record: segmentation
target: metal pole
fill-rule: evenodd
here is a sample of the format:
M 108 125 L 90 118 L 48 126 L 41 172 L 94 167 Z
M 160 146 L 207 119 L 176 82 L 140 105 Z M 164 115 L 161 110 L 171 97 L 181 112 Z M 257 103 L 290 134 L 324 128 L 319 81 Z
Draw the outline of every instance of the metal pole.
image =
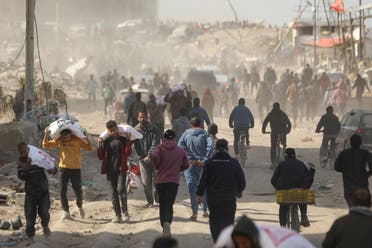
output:
M 349 31 L 351 35 L 350 37 L 351 39 L 350 43 L 351 53 L 350 64 L 353 69 L 354 69 L 355 53 L 354 49 L 354 45 L 353 28 L 353 21 L 351 12 L 349 12 L 349 27 L 350 31 Z
M 25 61 L 26 59 L 25 66 L 25 112 L 29 112 L 33 109 L 34 91 L 34 18 L 35 0 L 26 0 L 26 56 Z
M 362 15 L 362 11 L 360 8 L 359 15 L 360 15 L 359 18 L 359 44 L 358 51 L 359 59 L 362 60 L 363 60 L 363 44 L 362 42 L 363 38 L 362 40 L 363 32 L 363 26 Z M 359 0 L 359 6 L 361 9 L 362 4 L 362 0 Z
M 316 0 L 314 0 L 314 4 L 313 9 L 314 7 L 313 12 L 314 10 L 313 17 L 314 21 L 313 25 L 313 29 L 314 47 L 314 61 L 313 68 L 314 74 L 316 74 L 317 56 L 317 46 L 316 42 L 317 36 L 317 11 Z

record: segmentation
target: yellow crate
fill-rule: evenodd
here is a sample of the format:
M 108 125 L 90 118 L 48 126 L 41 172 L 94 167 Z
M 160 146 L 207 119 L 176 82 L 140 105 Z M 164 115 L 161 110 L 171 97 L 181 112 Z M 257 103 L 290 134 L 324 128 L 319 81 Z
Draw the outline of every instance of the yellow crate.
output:
M 301 204 L 299 203 L 314 204 L 315 202 L 315 191 L 313 190 L 293 189 L 289 190 L 280 190 L 276 191 L 276 200 L 277 204 Z

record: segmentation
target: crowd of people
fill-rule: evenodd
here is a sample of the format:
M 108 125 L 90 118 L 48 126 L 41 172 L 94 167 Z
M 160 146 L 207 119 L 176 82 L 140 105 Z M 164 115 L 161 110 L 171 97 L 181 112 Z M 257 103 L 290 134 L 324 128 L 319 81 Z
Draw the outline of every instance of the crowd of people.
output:
M 271 183 L 276 190 L 285 190 L 294 188 L 309 189 L 314 181 L 315 170 L 314 165 L 297 160 L 295 149 L 287 147 L 286 136 L 290 133 L 292 126 L 289 116 L 296 124 L 297 118 L 311 120 L 317 117 L 320 111 L 319 97 L 325 95 L 326 114 L 322 116 L 315 131 L 324 133 L 319 159 L 321 163 L 327 158 L 326 148 L 331 140 L 335 138 L 340 130 L 340 123 L 331 105 L 335 106 L 339 114 L 345 113 L 345 105 L 351 93 L 347 91 L 348 83 L 341 80 L 328 99 L 326 94 L 332 86 L 325 73 L 318 79 L 308 64 L 299 79 L 297 75 L 287 70 L 278 81 L 275 70 L 271 67 L 266 68 L 262 83 L 255 67 L 249 73 L 244 69 L 241 84 L 232 79 L 228 87 L 224 87 L 219 91 L 227 93 L 235 106 L 229 109 L 230 114 L 228 123 L 234 134 L 234 156 L 229 155 L 229 145 L 226 139 L 218 138 L 218 126 L 213 122 L 214 89 L 206 89 L 202 101 L 187 83 L 169 87 L 169 76 L 156 74 L 151 85 L 144 80 L 136 86 L 133 78 L 120 77 L 117 71 L 107 77 L 101 78 L 105 115 L 108 105 L 112 104 L 120 88 L 128 88 L 128 94 L 118 105 L 126 114 L 126 122 L 137 130 L 143 137 L 132 141 L 130 132 L 119 132 L 117 121 L 111 120 L 106 123 L 108 138 L 100 137 L 97 142 L 97 156 L 102 162 L 101 173 L 106 175 L 111 187 L 113 210 L 115 214 L 114 223 L 121 223 L 129 218 L 126 187 L 129 158 L 134 151 L 138 158 L 146 202 L 143 208 L 151 208 L 158 202 L 160 223 L 165 238 L 171 238 L 171 226 L 173 218 L 173 208 L 178 190 L 181 172 L 183 172 L 189 194 L 191 205 L 190 222 L 199 219 L 198 210 L 201 204 L 204 218 L 209 218 L 209 225 L 212 238 L 217 247 L 264 247 L 262 239 L 268 232 L 289 233 L 283 229 L 274 230 L 264 226 L 258 226 L 247 217 L 242 217 L 234 228 L 234 223 L 238 198 L 242 197 L 246 185 L 244 172 L 237 159 L 239 155 L 238 142 L 240 133 L 245 133 L 247 150 L 251 148 L 249 137 L 249 129 L 255 127 L 255 119 L 244 98 L 239 98 L 240 86 L 250 94 L 256 93 L 256 98 L 262 123 L 261 132 L 265 134 L 268 123 L 271 129 L 271 148 L 270 155 L 273 172 Z M 327 235 L 322 247 L 345 247 L 350 243 L 372 242 L 369 235 L 372 221 L 365 221 L 372 216 L 370 208 L 371 202 L 368 187 L 368 179 L 372 174 L 372 156 L 369 151 L 361 148 L 361 136 L 356 134 L 351 137 L 351 148 L 340 153 L 334 165 L 335 170 L 343 173 L 345 198 L 350 209 L 350 216 L 337 220 Z M 82 219 L 86 216 L 83 207 L 81 183 L 81 149 L 92 151 L 94 146 L 89 138 L 81 139 L 74 136 L 70 130 L 66 129 L 61 132 L 61 137 L 55 140 L 49 138 L 50 130 L 46 128 L 42 146 L 46 149 L 59 148 L 60 162 L 59 166 L 60 192 L 64 219 L 71 219 L 66 193 L 69 180 L 76 195 L 76 203 Z M 45 236 L 49 236 L 49 193 L 45 173 L 28 159 L 28 148 L 24 142 L 17 146 L 20 154 L 18 165 L 19 178 L 26 181 L 26 198 L 30 201 L 25 206 L 27 233 L 31 240 L 35 233 L 35 221 L 37 208 L 41 217 Z M 96 104 L 96 91 L 98 85 L 92 74 L 86 85 L 89 100 Z M 354 237 L 346 233 L 343 222 L 356 222 L 363 217 L 363 224 L 358 227 L 359 233 Z M 352 88 L 357 88 L 357 97 L 361 97 L 368 86 L 358 74 L 355 84 Z M 310 226 L 306 204 L 300 204 L 302 226 L 306 227 Z M 288 205 L 281 204 L 279 211 L 279 225 L 285 227 Z M 276 147 L 278 140 L 285 150 L 284 161 L 276 161 Z M 290 233 L 295 242 L 302 242 L 304 247 L 314 247 L 298 235 Z M 138 88 L 148 90 L 150 96 L 148 103 L 142 102 L 142 95 Z M 170 128 L 165 131 L 165 115 L 168 108 Z M 227 244 L 218 246 L 222 234 L 226 233 Z M 177 243 L 169 239 L 157 241 L 172 244 L 166 247 L 176 247 Z M 273 102 L 272 109 L 268 106 Z

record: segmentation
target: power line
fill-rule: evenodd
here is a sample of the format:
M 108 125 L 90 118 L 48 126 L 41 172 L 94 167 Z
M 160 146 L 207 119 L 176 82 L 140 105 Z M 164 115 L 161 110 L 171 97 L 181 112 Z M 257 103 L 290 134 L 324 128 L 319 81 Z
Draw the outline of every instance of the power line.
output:
M 25 39 L 22 45 L 17 54 L 10 64 L 10 66 L 14 65 L 15 61 L 18 59 L 22 52 L 24 48 L 26 43 L 26 39 Z

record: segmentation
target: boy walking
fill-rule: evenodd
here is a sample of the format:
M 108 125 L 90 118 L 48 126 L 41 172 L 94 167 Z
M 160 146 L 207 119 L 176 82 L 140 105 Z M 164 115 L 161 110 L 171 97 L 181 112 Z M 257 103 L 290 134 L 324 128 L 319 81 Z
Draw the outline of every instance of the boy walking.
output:
M 70 179 L 74 191 L 77 198 L 76 203 L 78 207 L 81 218 L 85 218 L 85 213 L 82 207 L 81 170 L 81 149 L 89 151 L 93 151 L 93 146 L 91 142 L 88 137 L 84 140 L 77 137 L 72 134 L 71 130 L 67 129 L 61 131 L 61 137 L 56 140 L 49 140 L 50 131 L 47 127 L 42 143 L 42 147 L 46 149 L 59 148 L 60 157 L 60 161 L 59 165 L 60 169 L 60 186 L 61 204 L 64 211 L 63 219 L 71 219 L 69 210 L 69 206 L 67 196 L 67 190 L 68 182 Z
M 101 171 L 102 174 L 106 174 L 112 190 L 112 202 L 116 217 L 113 221 L 115 223 L 122 223 L 122 212 L 125 217 L 129 217 L 127 203 L 126 175 L 128 170 L 127 161 L 132 152 L 130 138 L 130 133 L 127 137 L 119 136 L 117 122 L 111 120 L 106 123 L 106 126 L 109 136 L 104 142 L 101 137 L 98 140 L 97 154 L 99 159 L 103 161 Z M 119 206 L 121 201 L 121 207 Z
M 35 224 L 37 212 L 41 219 L 41 223 L 45 238 L 49 237 L 51 232 L 48 225 L 50 217 L 49 213 L 50 203 L 50 199 L 48 181 L 44 173 L 44 169 L 33 163 L 33 162 L 29 156 L 29 149 L 26 143 L 23 142 L 18 144 L 18 151 L 20 156 L 17 162 L 17 174 L 19 179 L 25 181 L 25 191 L 26 193 L 24 207 L 26 222 L 26 233 L 32 243 L 35 232 Z M 46 171 L 50 174 L 54 174 L 58 171 L 54 168 Z

